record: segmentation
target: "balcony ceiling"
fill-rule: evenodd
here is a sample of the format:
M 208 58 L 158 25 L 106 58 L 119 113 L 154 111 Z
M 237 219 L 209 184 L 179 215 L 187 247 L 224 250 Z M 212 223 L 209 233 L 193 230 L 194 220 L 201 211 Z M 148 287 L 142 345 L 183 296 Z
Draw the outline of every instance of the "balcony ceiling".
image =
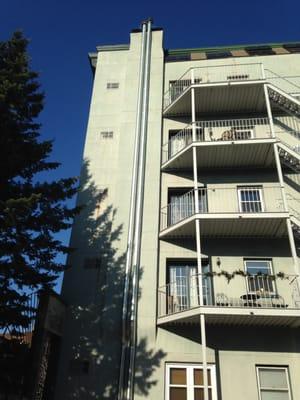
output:
M 192 216 L 169 227 L 160 233 L 160 238 L 165 239 L 186 238 L 195 237 L 195 220 L 197 217 L 200 221 L 200 226 L 201 236 L 209 238 L 228 237 L 258 237 L 279 238 L 287 236 L 286 225 L 286 218 L 288 217 L 288 213 L 280 212 L 278 213 L 256 213 L 240 214 L 236 213 L 204 214 L 200 214 Z
M 207 324 L 214 325 L 245 326 L 255 325 L 260 326 L 271 326 L 294 327 L 300 327 L 300 309 L 278 308 L 273 308 L 269 309 L 265 308 L 254 308 L 220 307 L 213 307 L 205 306 L 203 307 L 197 307 L 189 310 L 158 318 L 157 325 L 162 326 L 184 324 L 199 324 L 200 322 L 199 315 L 204 313 Z
M 197 115 L 217 113 L 221 114 L 232 113 L 261 113 L 266 111 L 264 94 L 262 82 L 258 82 L 228 83 L 217 84 L 195 85 L 195 108 Z M 164 112 L 164 116 L 183 116 L 191 114 L 191 89 L 189 88 L 170 105 Z
M 277 140 L 274 139 L 254 139 L 256 140 L 234 141 L 197 142 L 193 145 L 197 147 L 197 163 L 200 168 L 210 168 L 251 167 L 262 167 L 267 168 L 274 165 L 274 161 L 272 144 Z M 190 145 L 174 156 L 162 166 L 162 170 L 192 169 L 193 165 L 192 150 L 192 145 Z

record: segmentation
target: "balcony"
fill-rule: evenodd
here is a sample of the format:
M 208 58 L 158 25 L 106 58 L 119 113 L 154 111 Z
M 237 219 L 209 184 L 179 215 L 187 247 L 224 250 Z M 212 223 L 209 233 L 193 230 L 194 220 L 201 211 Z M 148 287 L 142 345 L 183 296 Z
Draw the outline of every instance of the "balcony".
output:
M 197 166 L 203 168 L 242 167 L 268 167 L 272 165 L 274 161 L 273 153 L 271 147 L 276 140 L 272 137 L 268 118 L 249 118 L 245 119 L 232 119 L 201 121 L 195 122 L 194 127 L 195 131 L 196 141 L 193 141 L 193 124 L 188 125 L 173 136 L 162 147 L 162 170 L 191 169 L 193 164 L 192 147 L 195 146 L 197 151 Z
M 205 314 L 207 324 L 250 325 L 264 325 L 300 327 L 300 293 L 297 275 L 286 275 L 282 274 L 272 275 L 262 274 L 243 276 L 248 275 L 239 271 L 240 275 L 226 275 L 223 270 L 218 276 L 211 273 L 177 277 L 175 281 L 163 286 L 158 289 L 158 322 L 159 326 L 181 323 L 199 323 L 199 314 Z M 199 282 L 202 282 L 203 298 L 203 305 L 200 307 Z
M 198 113 L 205 113 L 212 112 L 225 113 L 239 110 L 241 112 L 261 112 L 265 110 L 265 102 L 262 84 L 265 80 L 262 63 L 253 63 L 252 64 L 228 65 L 219 65 L 191 68 L 184 73 L 178 80 L 171 82 L 169 89 L 164 95 L 164 115 L 169 116 L 189 115 L 191 106 L 190 91 L 191 86 L 195 88 L 195 111 Z
M 268 237 L 273 238 L 286 236 L 286 219 L 289 213 L 284 209 L 280 186 L 267 184 L 263 185 L 241 185 L 230 187 L 225 187 L 221 185 L 215 186 L 202 187 L 195 190 L 191 190 L 181 195 L 173 196 L 170 203 L 161 210 L 161 224 L 160 239 L 168 239 L 195 237 L 195 220 L 199 218 L 201 229 L 201 236 L 206 237 Z M 196 210 L 195 204 L 196 190 L 198 194 L 198 210 Z

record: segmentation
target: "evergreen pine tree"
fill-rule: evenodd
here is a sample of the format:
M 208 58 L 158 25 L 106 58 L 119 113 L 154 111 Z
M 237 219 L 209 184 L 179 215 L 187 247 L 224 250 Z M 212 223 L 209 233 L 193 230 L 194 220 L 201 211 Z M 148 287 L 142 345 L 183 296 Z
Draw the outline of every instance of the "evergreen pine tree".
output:
M 34 290 L 51 288 L 58 276 L 64 269 L 64 265 L 57 261 L 57 254 L 66 254 L 71 250 L 56 238 L 55 234 L 70 227 L 73 218 L 80 209 L 67 207 L 66 200 L 74 196 L 77 190 L 77 178 L 72 178 L 39 182 L 39 173 L 56 169 L 60 164 L 48 161 L 52 150 L 52 141 L 42 141 L 40 137 L 40 124 L 36 121 L 43 108 L 44 95 L 41 91 L 37 73 L 31 70 L 27 51 L 28 41 L 21 32 L 15 32 L 10 40 L 0 42 L 0 219 L 0 327 L 2 331 L 9 326 L 26 328 L 29 322 L 26 311 L 30 310 L 26 295 Z

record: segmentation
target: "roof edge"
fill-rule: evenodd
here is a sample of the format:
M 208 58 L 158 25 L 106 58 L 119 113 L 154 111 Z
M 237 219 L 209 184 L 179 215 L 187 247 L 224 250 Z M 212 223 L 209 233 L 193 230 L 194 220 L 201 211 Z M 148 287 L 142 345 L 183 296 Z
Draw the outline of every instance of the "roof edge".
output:
M 183 54 L 187 52 L 206 52 L 222 50 L 222 51 L 226 50 L 230 51 L 231 50 L 236 50 L 248 48 L 254 47 L 253 48 L 266 46 L 275 48 L 277 47 L 281 47 L 284 45 L 288 45 L 299 44 L 299 41 L 293 41 L 291 42 L 269 43 L 248 44 L 234 45 L 223 46 L 207 47 L 193 48 L 171 49 L 165 49 L 170 55 L 181 54 Z
M 119 44 L 115 45 L 107 45 L 97 46 L 96 48 L 98 52 L 113 51 L 118 51 L 129 50 L 130 46 L 129 44 Z

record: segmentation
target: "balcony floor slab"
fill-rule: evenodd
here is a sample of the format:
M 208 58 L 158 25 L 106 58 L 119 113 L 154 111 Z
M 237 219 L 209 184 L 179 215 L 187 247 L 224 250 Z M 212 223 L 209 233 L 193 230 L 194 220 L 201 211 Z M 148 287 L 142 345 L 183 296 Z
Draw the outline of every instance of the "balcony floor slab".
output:
M 279 238 L 287 236 L 286 221 L 289 215 L 287 212 L 269 213 L 265 212 L 263 213 L 218 213 L 196 214 L 181 221 L 161 231 L 159 237 L 161 239 L 188 238 L 195 237 L 195 220 L 199 218 L 200 224 L 201 236 L 210 238 L 225 237 L 260 237 Z
M 212 325 L 224 325 L 241 326 L 245 325 L 274 326 L 281 326 L 297 328 L 300 327 L 300 309 L 278 308 L 258 308 L 220 307 L 205 306 L 201 307 L 197 307 L 184 311 L 157 318 L 157 325 L 163 327 L 163 326 L 179 324 L 200 324 L 200 314 L 205 315 L 206 323 Z
M 259 167 L 268 168 L 274 165 L 273 145 L 277 140 L 273 138 L 268 138 L 264 139 L 255 139 L 239 141 L 222 141 L 200 142 L 192 143 L 180 151 L 166 162 L 162 166 L 162 171 L 177 170 L 187 170 L 192 169 L 193 165 L 192 149 L 194 145 L 197 150 L 197 160 L 198 168 L 204 169 L 207 168 L 230 168 L 240 167 L 238 168 Z
M 175 100 L 165 109 L 163 114 L 167 117 L 172 116 L 182 116 L 191 114 L 191 87 L 195 88 L 195 110 L 198 115 L 213 113 L 224 114 L 233 112 L 248 113 L 260 113 L 265 111 L 265 103 L 263 87 L 264 80 L 256 81 L 244 81 L 228 82 L 197 84 L 189 87 Z

